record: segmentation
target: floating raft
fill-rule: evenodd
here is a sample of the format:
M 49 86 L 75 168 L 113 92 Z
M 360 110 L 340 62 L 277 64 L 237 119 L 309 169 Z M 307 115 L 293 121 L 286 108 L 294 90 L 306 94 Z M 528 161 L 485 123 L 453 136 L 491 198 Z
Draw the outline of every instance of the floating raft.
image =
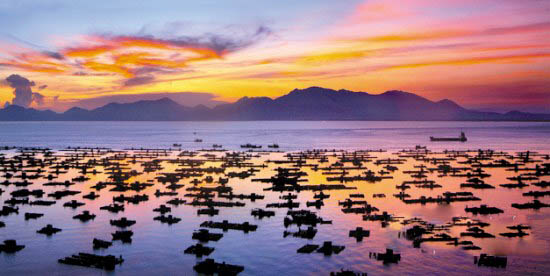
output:
M 137 222 L 134 220 L 129 220 L 125 217 L 120 218 L 122 219 L 116 220 L 110 220 L 110 224 L 114 226 L 121 227 L 119 228 L 124 228 L 129 227 L 135 224 Z
M 197 215 L 205 215 L 214 216 L 219 214 L 219 210 L 211 207 L 210 208 L 200 209 L 197 210 Z
M 475 215 L 479 214 L 483 215 L 492 214 L 497 214 L 505 212 L 501 209 L 494 207 L 488 207 L 488 206 L 483 204 L 479 207 L 466 207 L 465 210 L 467 212 L 473 213 Z
M 95 214 L 91 214 L 89 211 L 83 211 L 83 213 L 78 215 L 73 216 L 73 219 L 77 219 L 83 222 L 87 222 L 87 221 L 95 219 L 96 215 Z
M 217 263 L 212 259 L 207 259 L 202 262 L 197 263 L 193 268 L 199 273 L 210 275 L 216 274 L 221 275 L 236 275 L 241 272 L 244 271 L 244 267 L 242 266 L 227 264 L 225 262 L 221 263 Z
M 120 240 L 124 243 L 131 243 L 132 241 L 133 232 L 130 230 L 127 230 L 123 231 L 116 231 L 116 232 L 111 234 L 112 236 L 112 240 Z
M 548 207 L 550 207 L 550 204 L 543 203 L 538 200 L 534 200 L 531 202 L 521 204 L 517 203 L 513 203 L 511 206 L 518 209 L 538 209 Z
M 397 264 L 401 259 L 401 255 L 399 254 L 395 254 L 392 249 L 387 248 L 385 253 L 369 253 L 369 257 L 374 257 L 376 260 L 381 261 L 385 264 L 395 263 Z
M 171 212 L 171 208 L 164 205 L 161 205 L 157 208 L 153 209 L 154 212 L 160 212 L 158 213 L 164 214 L 168 212 Z
M 66 202 L 63 206 L 64 207 L 69 207 L 75 209 L 81 206 L 85 205 L 85 203 L 79 202 L 75 200 L 71 200 L 73 201 Z
M 174 217 L 171 215 L 166 216 L 162 215 L 154 218 L 154 220 L 160 221 L 162 223 L 166 223 L 170 225 L 177 223 L 182 220 L 181 219 L 181 218 Z
M 36 219 L 40 218 L 40 217 L 44 216 L 44 214 L 38 213 L 25 213 L 24 216 L 25 220 Z
M 254 209 L 251 211 L 251 215 L 260 219 L 264 217 L 270 217 L 275 215 L 275 212 L 273 211 L 269 211 L 261 209 L 257 208 L 259 209 Z
M 93 243 L 93 247 L 94 249 L 107 248 L 111 246 L 112 244 L 112 242 L 102 240 L 94 238 Z
M 36 232 L 40 234 L 46 234 L 44 235 L 50 236 L 63 230 L 61 229 L 53 227 L 51 224 L 46 225 L 48 226 L 42 228 Z
M 113 213 L 117 213 L 125 210 L 124 205 L 120 205 L 115 203 L 113 204 L 100 207 L 100 210 L 106 210 Z
M 78 253 L 77 255 L 73 255 L 69 257 L 63 259 L 59 259 L 58 262 L 63 264 L 80 266 L 91 267 L 107 270 L 114 270 L 116 265 L 120 265 L 124 260 L 121 256 L 118 258 L 112 255 L 102 256 L 93 254 L 83 253 Z
M 5 239 L 4 244 L 0 244 L 0 252 L 10 253 L 14 253 L 23 249 L 24 247 L 25 249 L 25 245 L 18 245 L 16 241 L 17 240 L 6 240 Z
M 248 222 L 245 222 L 241 224 L 237 223 L 230 223 L 226 220 L 221 221 L 223 222 L 206 221 L 202 223 L 201 223 L 200 227 L 213 228 L 222 229 L 223 231 L 232 230 L 238 230 L 242 231 L 246 233 L 250 231 L 256 231 L 256 230 L 258 226 L 257 225 L 253 225 Z
M 504 268 L 507 266 L 507 257 L 503 256 L 494 256 L 485 254 L 481 254 L 479 257 L 475 256 L 474 257 L 474 264 L 476 264 L 479 266 L 497 267 Z
M 350 230 L 349 235 L 349 237 L 353 237 L 356 238 L 357 242 L 358 242 L 362 241 L 364 237 L 368 237 L 370 236 L 370 232 L 369 230 L 365 230 L 361 227 L 358 227 L 354 230 Z
M 346 270 L 342 269 L 342 270 L 336 272 L 332 272 L 331 271 L 330 276 L 367 276 L 367 273 L 357 272 L 352 271 L 350 270 Z
M 223 234 L 219 233 L 211 233 L 206 229 L 198 229 L 200 230 L 194 232 L 192 235 L 192 239 L 195 239 L 201 241 L 201 242 L 216 241 L 220 240 L 223 236 Z
M 339 254 L 341 252 L 345 249 L 345 246 L 333 245 L 331 241 L 325 241 L 322 246 L 317 245 L 313 244 L 307 244 L 303 246 L 297 250 L 297 253 L 309 254 L 315 252 L 319 253 L 323 253 L 325 255 Z
M 318 246 L 320 245 L 310 244 L 306 244 L 297 250 L 297 253 L 303 253 L 308 254 L 313 252 L 320 247 Z
M 195 245 L 193 245 L 187 248 L 184 252 L 186 254 L 192 254 L 197 256 L 198 257 L 207 256 L 211 254 L 214 250 L 214 248 L 210 247 L 203 246 L 202 244 L 198 243 Z
M 245 205 L 244 203 L 240 202 L 232 202 L 212 201 L 202 201 L 194 200 L 188 205 L 194 206 L 198 206 L 217 207 L 244 207 Z
M 294 208 L 298 208 L 300 204 L 299 202 L 294 202 L 291 200 L 287 200 L 289 201 L 278 203 L 270 203 L 266 205 L 266 208 L 287 208 L 291 209 Z
M 315 236 L 317 232 L 317 228 L 316 230 L 315 228 L 311 226 L 304 230 L 302 228 L 295 232 L 285 231 L 283 233 L 283 237 L 286 237 L 290 235 L 294 237 L 302 238 L 307 239 L 313 239 Z
M 39 200 L 35 200 L 37 201 L 33 201 L 29 203 L 32 207 L 34 205 L 41 206 L 50 206 L 55 204 L 57 202 L 55 201 L 51 201 Z
M 304 225 L 316 226 L 318 224 L 332 224 L 332 221 L 325 220 L 317 215 L 316 213 L 308 210 L 300 210 L 296 211 L 287 211 L 287 217 L 285 217 L 284 222 L 285 227 L 290 225 L 295 224 L 299 226 Z

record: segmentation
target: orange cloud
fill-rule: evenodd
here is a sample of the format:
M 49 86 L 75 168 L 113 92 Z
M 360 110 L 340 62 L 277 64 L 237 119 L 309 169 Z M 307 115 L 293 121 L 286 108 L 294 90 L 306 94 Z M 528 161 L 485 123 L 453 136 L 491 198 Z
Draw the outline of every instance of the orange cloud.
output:
M 142 71 L 142 67 L 149 67 L 148 72 L 163 72 L 167 69 L 177 69 L 187 67 L 191 63 L 221 58 L 230 53 L 244 47 L 253 42 L 246 40 L 232 40 L 219 38 L 202 40 L 197 38 L 167 39 L 159 39 L 151 37 L 127 36 L 85 36 L 80 46 L 63 48 L 57 53 L 48 55 L 32 49 L 17 49 L 24 54 L 10 54 L 15 58 L 9 59 L 0 59 L 0 65 L 17 68 L 25 71 L 49 73 L 68 73 L 72 75 L 90 75 L 82 69 L 94 72 L 107 72 L 120 75 L 125 78 L 133 78 Z M 267 29 L 261 29 L 256 32 L 255 36 L 267 31 Z
M 88 69 L 99 72 L 108 72 L 120 74 L 124 76 L 125 77 L 130 78 L 134 76 L 134 74 L 128 69 L 122 66 L 117 65 L 115 64 L 111 64 L 101 63 L 93 61 L 87 61 L 82 64 L 82 65 Z
M 189 63 L 211 59 L 219 59 L 228 51 L 221 49 L 214 49 L 177 40 L 167 40 L 148 38 L 125 36 L 120 36 L 116 37 L 98 37 L 90 39 L 95 43 L 99 42 L 101 45 L 93 45 L 74 48 L 70 48 L 63 52 L 67 57 L 80 58 L 86 58 L 82 65 L 86 68 L 95 71 L 116 73 L 128 78 L 136 77 L 134 71 L 143 66 L 165 68 L 173 69 L 187 67 Z
M 69 48 L 63 51 L 63 54 L 68 57 L 70 57 L 77 58 L 75 57 L 90 58 L 100 55 L 116 49 L 118 47 L 116 47 L 112 45 L 98 45 L 94 46 L 81 47 L 73 48 Z

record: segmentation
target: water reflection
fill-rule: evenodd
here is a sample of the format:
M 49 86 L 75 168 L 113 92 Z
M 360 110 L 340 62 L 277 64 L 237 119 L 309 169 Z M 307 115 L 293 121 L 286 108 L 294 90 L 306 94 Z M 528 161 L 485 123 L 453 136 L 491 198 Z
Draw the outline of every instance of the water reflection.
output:
M 407 273 L 414 274 L 437 273 L 455 274 L 496 272 L 501 273 L 541 273 L 549 266 L 544 261 L 549 251 L 550 207 L 537 210 L 512 208 L 510 204 L 530 202 L 534 198 L 521 195 L 529 191 L 545 191 L 533 183 L 550 180 L 547 153 L 526 153 L 482 151 L 432 152 L 422 147 L 405 151 L 252 152 L 165 150 L 108 150 L 71 149 L 59 151 L 24 149 L 3 150 L 0 181 L 4 184 L 0 198 L 5 202 L 12 198 L 11 193 L 23 189 L 41 189 L 47 194 L 40 198 L 28 196 L 30 201 L 55 199 L 47 195 L 57 191 L 68 190 L 81 192 L 58 199 L 52 207 L 16 203 L 19 213 L 0 217 L 6 226 L 0 230 L 4 239 L 13 239 L 27 247 L 16 254 L 1 254 L 0 263 L 6 273 L 38 273 L 45 270 L 60 273 L 96 274 L 100 270 L 60 264 L 56 260 L 81 252 L 124 257 L 125 261 L 114 273 L 134 274 L 153 270 L 165 274 L 177 273 L 192 274 L 194 265 L 206 259 L 183 253 L 185 249 L 197 243 L 193 236 L 194 231 L 207 227 L 210 232 L 224 234 L 222 239 L 201 244 L 215 249 L 207 256 L 217 261 L 244 266 L 244 275 L 293 273 L 299 275 L 315 274 L 348 269 L 376 274 L 385 273 Z M 449 237 L 461 242 L 470 241 L 481 250 L 464 250 L 451 242 L 423 242 L 416 249 L 412 240 L 405 238 L 404 232 L 414 226 L 433 224 Z M 331 224 L 320 223 L 312 226 L 316 233 L 299 234 L 308 230 L 308 218 L 300 226 L 295 223 L 286 223 L 289 199 L 281 198 L 289 193 L 296 196 L 291 202 L 300 206 L 294 210 L 308 210 Z M 417 204 L 407 204 L 404 199 L 393 195 L 406 192 L 408 199 L 435 198 L 445 193 L 469 192 L 481 200 Z M 473 265 L 473 257 L 481 253 L 508 256 L 510 265 L 504 270 Z M 108 248 L 94 250 L 92 240 L 112 241 L 112 232 L 125 230 L 133 230 L 132 243 L 115 242 Z M 298 254 L 296 250 L 310 243 L 322 248 L 325 240 L 344 247 L 333 254 Z M 495 238 L 480 238 L 461 236 L 468 227 L 455 224 L 479 221 L 490 224 L 482 229 Z M 385 265 L 368 254 L 372 252 L 384 253 L 389 248 L 402 255 L 398 265 Z M 343 212 L 346 200 L 365 201 L 380 211 Z M 506 227 L 519 224 L 530 225 L 529 235 L 518 238 L 504 237 L 498 234 L 511 231 Z M 460 187 L 469 179 L 475 178 L 479 170 L 488 177 L 478 176 L 495 189 L 476 189 Z M 501 209 L 503 214 L 479 215 L 465 212 L 466 207 L 477 207 L 483 204 Z M 525 188 L 504 188 L 499 184 L 514 183 L 509 179 L 520 175 L 534 177 Z M 172 210 L 165 214 L 182 220 L 168 224 L 154 219 L 161 214 L 152 210 L 164 204 Z M 100 209 L 113 203 L 121 194 L 125 211 L 116 213 Z M 63 230 L 48 237 L 35 232 L 48 224 Z M 358 227 L 371 232 L 360 242 L 348 234 Z M 123 217 L 137 222 L 133 225 L 119 228 L 110 224 Z M 253 217 L 251 211 L 258 208 L 275 212 L 275 216 Z M 197 214 L 197 210 L 208 208 L 202 205 L 210 205 L 220 213 L 213 216 Z M 72 218 L 86 211 L 97 216 L 85 223 Z M 321 190 L 328 198 L 322 200 L 322 206 L 306 206 L 306 202 L 314 202 Z M 126 200 L 137 195 L 147 195 L 147 200 L 134 204 Z M 493 164 L 502 159 L 516 166 L 479 166 L 479 164 Z M 43 217 L 25 221 L 23 213 L 43 213 Z M 72 200 L 86 204 L 72 208 L 62 206 Z M 75 183 L 69 186 L 48 186 L 44 183 Z M 436 185 L 420 186 L 416 181 L 433 181 Z M 93 191 L 100 196 L 94 199 L 82 198 Z M 271 203 L 283 204 L 283 208 L 266 208 Z M 179 205 L 167 204 L 175 198 L 182 199 Z M 132 186 L 140 190 L 115 191 Z M 216 227 L 204 221 L 224 222 Z M 361 208 L 366 204 L 359 203 L 347 206 Z M 406 182 L 412 183 L 409 189 L 401 189 Z M 384 211 L 394 219 L 380 217 Z M 106 184 L 105 188 L 98 190 L 98 183 Z M 258 227 L 253 230 L 243 230 L 251 225 Z M 412 218 L 418 218 L 416 223 L 406 223 Z M 423 238 L 442 237 L 424 234 Z M 251 199 L 252 194 L 265 197 Z M 32 185 L 23 186 L 25 179 Z M 234 197 L 227 196 L 230 189 Z

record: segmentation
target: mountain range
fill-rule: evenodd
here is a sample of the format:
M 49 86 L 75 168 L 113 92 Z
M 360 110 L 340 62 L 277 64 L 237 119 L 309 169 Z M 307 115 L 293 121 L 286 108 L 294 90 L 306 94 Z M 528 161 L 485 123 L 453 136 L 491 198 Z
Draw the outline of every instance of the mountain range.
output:
M 452 101 L 447 99 L 435 102 L 412 93 L 400 91 L 390 91 L 380 94 L 373 94 L 343 90 L 335 90 L 318 87 L 312 87 L 305 89 L 296 89 L 283 96 L 273 99 L 266 97 L 244 97 L 233 103 L 224 103 L 211 108 L 201 105 L 190 107 L 182 105 L 168 98 L 164 98 L 157 100 L 144 100 L 131 103 L 111 103 L 95 109 L 90 110 L 74 107 L 62 113 L 57 113 L 50 110 L 39 110 L 12 105 L 0 110 L 0 121 L 161 121 L 252 120 L 388 120 L 395 121 L 400 120 L 423 121 L 550 121 L 550 114 L 530 113 L 515 111 L 503 113 L 477 111 L 464 108 Z

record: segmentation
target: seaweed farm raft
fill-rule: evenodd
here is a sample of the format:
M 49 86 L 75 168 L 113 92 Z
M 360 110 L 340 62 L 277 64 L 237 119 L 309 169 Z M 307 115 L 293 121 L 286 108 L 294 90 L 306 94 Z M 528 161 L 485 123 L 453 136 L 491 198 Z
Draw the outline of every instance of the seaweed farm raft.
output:
M 242 150 L 228 151 L 218 145 L 200 150 L 190 150 L 180 147 L 123 149 L 71 147 L 62 149 L 7 147 L 0 149 L 0 267 L 7 273 L 21 273 L 30 266 L 39 271 L 55 274 L 91 274 L 103 271 L 113 271 L 128 274 L 172 273 L 176 271 L 182 274 L 257 275 L 262 274 L 325 275 L 436 274 L 444 271 L 449 274 L 545 274 L 532 265 L 544 261 L 548 256 L 550 209 L 550 155 L 545 152 L 522 151 L 508 152 L 486 149 L 433 151 L 423 146 L 393 151 L 375 149 L 351 151 L 325 149 L 301 151 L 279 151 L 278 147 L 246 144 Z

